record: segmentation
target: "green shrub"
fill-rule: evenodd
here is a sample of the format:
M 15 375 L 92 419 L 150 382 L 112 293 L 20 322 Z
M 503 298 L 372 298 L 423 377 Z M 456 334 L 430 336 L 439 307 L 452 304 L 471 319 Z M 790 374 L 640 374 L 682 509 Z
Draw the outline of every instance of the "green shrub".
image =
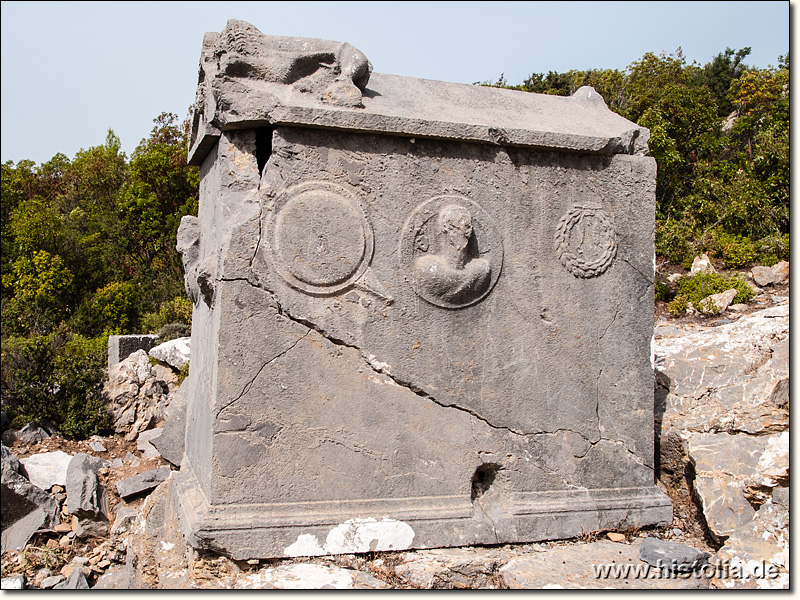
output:
M 129 333 L 137 315 L 137 296 L 135 286 L 129 282 L 111 282 L 96 292 L 93 301 L 93 309 L 101 321 L 104 330 L 111 331 L 115 334 Z
M 759 265 L 772 266 L 781 260 L 789 260 L 789 234 L 785 234 L 781 236 L 777 235 L 768 236 L 758 241 L 758 255 L 755 259 Z
M 667 259 L 674 264 L 682 264 L 687 262 L 690 266 L 696 251 L 690 242 L 694 237 L 691 228 L 684 223 L 675 220 L 659 221 L 656 222 L 655 231 L 655 240 L 656 254 Z
M 150 312 L 143 315 L 141 321 L 141 330 L 147 333 L 156 333 L 165 326 L 174 323 L 182 323 L 190 326 L 191 324 L 193 306 L 190 300 L 184 297 L 177 297 L 172 300 L 161 303 L 157 312 Z
M 180 386 L 187 377 L 188 377 L 190 368 L 190 362 L 188 362 L 180 368 L 177 377 L 177 384 Z
M 107 349 L 107 335 L 91 339 L 70 332 L 63 326 L 49 335 L 24 338 L 5 338 L 2 343 L 2 404 L 14 426 L 19 428 L 27 422 L 48 419 L 58 426 L 63 435 L 70 438 L 82 439 L 107 429 L 110 421 L 102 400 L 102 387 Z
M 688 308 L 688 301 L 685 295 L 677 295 L 668 305 L 668 310 L 672 315 L 676 316 L 680 316 L 684 314 Z
M 129 282 L 112 282 L 95 292 L 92 296 L 81 303 L 70 320 L 70 326 L 73 330 L 85 335 L 94 336 L 104 333 L 116 335 L 130 333 L 136 328 L 138 317 L 138 295 L 135 286 Z
M 738 303 L 746 302 L 753 298 L 755 293 L 748 283 L 740 275 L 726 276 L 716 273 L 702 273 L 689 277 L 684 277 L 678 281 L 676 297 L 668 306 L 668 310 L 675 315 L 679 315 L 685 313 L 690 302 L 693 306 L 698 307 L 703 299 L 711 295 L 723 292 L 735 288 L 737 292 L 733 302 Z
M 671 287 L 668 283 L 656 281 L 655 284 L 655 301 L 668 301 L 672 298 L 673 294 Z
M 739 235 L 735 235 L 722 231 L 716 231 L 713 237 L 712 248 L 714 255 L 722 259 L 727 268 L 737 268 L 752 264 L 756 260 L 758 253 L 758 249 L 757 244 L 747 237 Z

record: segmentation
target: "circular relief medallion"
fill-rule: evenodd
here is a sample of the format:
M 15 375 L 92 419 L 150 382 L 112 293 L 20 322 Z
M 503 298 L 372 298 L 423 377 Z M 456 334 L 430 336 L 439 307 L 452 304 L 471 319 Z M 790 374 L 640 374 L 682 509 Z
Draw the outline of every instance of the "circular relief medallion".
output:
M 309 294 L 322 295 L 332 294 L 347 288 L 363 274 L 372 258 L 373 246 L 373 233 L 362 206 L 356 197 L 340 186 L 327 182 L 310 182 L 286 188 L 277 198 L 270 219 L 270 252 L 273 264 L 285 281 L 294 287 Z
M 582 207 L 574 207 L 563 216 L 556 231 L 555 242 L 556 251 L 561 261 L 572 274 L 580 278 L 589 278 L 598 276 L 607 270 L 615 257 L 617 247 L 615 233 L 609 215 L 600 208 Z
M 499 277 L 503 263 L 503 247 L 496 225 L 477 203 L 460 196 L 446 195 L 433 198 L 418 206 L 406 222 L 401 239 L 400 255 L 402 267 L 412 288 L 420 297 L 434 305 L 446 308 L 462 308 L 478 302 L 490 292 Z

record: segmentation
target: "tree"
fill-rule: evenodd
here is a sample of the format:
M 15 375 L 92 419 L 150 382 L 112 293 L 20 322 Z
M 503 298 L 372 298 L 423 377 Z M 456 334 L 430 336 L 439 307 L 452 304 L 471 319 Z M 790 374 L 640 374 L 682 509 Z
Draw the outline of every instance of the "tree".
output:
M 701 74 L 703 82 L 710 90 L 717 104 L 719 117 L 727 117 L 733 110 L 733 104 L 729 97 L 729 92 L 732 82 L 740 78 L 747 68 L 742 61 L 752 52 L 750 46 L 739 50 L 728 48 L 723 52 L 719 53 L 712 61 L 704 66 Z
M 155 124 L 150 136 L 141 142 L 131 157 L 129 178 L 122 190 L 120 209 L 121 236 L 119 242 L 126 250 L 130 260 L 129 268 L 139 287 L 144 310 L 155 311 L 162 302 L 183 294 L 182 263 L 174 244 L 181 218 L 188 214 L 197 214 L 199 193 L 199 169 L 187 165 L 187 143 L 188 121 L 178 127 L 176 114 L 163 113 L 154 120 Z

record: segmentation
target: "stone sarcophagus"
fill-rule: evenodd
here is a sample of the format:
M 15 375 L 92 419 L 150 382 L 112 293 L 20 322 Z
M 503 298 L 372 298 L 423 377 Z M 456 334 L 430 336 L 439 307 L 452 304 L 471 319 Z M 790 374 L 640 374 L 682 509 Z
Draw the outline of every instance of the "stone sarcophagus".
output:
M 647 153 L 647 131 L 611 112 L 593 89 L 583 88 L 567 98 L 377 74 L 362 52 L 345 43 L 266 36 L 247 23 L 231 20 L 222 32 L 204 38 L 189 161 L 202 169 L 199 218 L 185 217 L 179 233 L 188 290 L 194 302 L 191 374 L 184 387 L 187 400 L 185 452 L 175 491 L 184 532 L 193 545 L 219 550 L 239 559 L 530 541 L 569 537 L 593 530 L 671 522 L 671 504 L 654 484 L 652 366 L 655 162 Z

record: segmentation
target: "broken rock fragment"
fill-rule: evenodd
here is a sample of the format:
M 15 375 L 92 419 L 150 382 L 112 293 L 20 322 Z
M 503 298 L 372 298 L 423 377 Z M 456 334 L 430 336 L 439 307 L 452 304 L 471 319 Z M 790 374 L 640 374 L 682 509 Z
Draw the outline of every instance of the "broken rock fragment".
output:
M 160 467 L 136 475 L 116 483 L 116 488 L 120 496 L 125 499 L 153 490 L 170 476 L 171 472 L 170 467 Z

